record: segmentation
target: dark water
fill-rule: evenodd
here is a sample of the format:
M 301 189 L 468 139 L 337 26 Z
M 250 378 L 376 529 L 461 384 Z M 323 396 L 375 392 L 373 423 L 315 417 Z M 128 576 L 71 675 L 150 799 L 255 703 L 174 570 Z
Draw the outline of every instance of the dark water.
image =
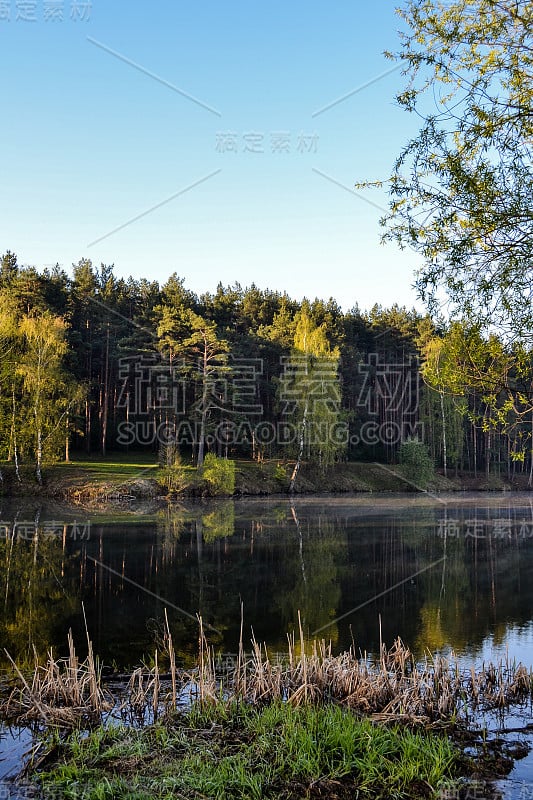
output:
M 0 505 L 0 645 L 22 663 L 32 656 L 34 647 L 43 659 L 51 645 L 57 655 L 65 652 L 68 629 L 72 628 L 80 655 L 84 655 L 85 631 L 82 603 L 95 651 L 106 664 L 125 670 L 151 657 L 161 640 L 165 608 L 181 666 L 194 663 L 198 634 L 197 613 L 201 614 L 211 643 L 221 656 L 229 658 L 237 650 L 242 602 L 246 645 L 252 633 L 273 652 L 286 650 L 286 634 L 294 630 L 300 613 L 305 633 L 326 638 L 338 652 L 354 643 L 362 652 L 378 650 L 380 637 L 390 645 L 398 634 L 415 653 L 453 650 L 465 661 L 478 662 L 506 654 L 533 666 L 533 499 L 528 495 L 431 496 L 294 499 L 263 502 L 233 501 L 168 509 L 113 520 L 26 501 L 25 506 Z

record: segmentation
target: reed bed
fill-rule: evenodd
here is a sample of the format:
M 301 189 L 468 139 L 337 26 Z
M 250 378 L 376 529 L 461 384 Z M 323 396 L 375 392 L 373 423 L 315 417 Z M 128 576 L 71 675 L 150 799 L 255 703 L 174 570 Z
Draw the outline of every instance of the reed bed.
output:
M 260 706 L 282 701 L 294 707 L 317 704 L 339 704 L 362 716 L 368 716 L 377 721 L 404 721 L 424 724 L 469 718 L 479 710 L 500 709 L 530 700 L 533 692 L 533 672 L 522 665 L 504 659 L 497 664 L 483 664 L 480 670 L 459 668 L 456 659 L 429 655 L 420 663 L 398 637 L 389 649 L 383 643 L 377 656 L 358 655 L 353 648 L 338 655 L 333 654 L 331 646 L 323 640 L 306 642 L 300 621 L 298 635 L 289 635 L 286 657 L 281 661 L 272 661 L 266 647 L 252 638 L 251 653 L 245 654 L 242 627 L 236 663 L 230 668 L 220 669 L 213 649 L 207 641 L 200 617 L 197 667 L 190 671 L 178 669 L 168 619 L 161 652 L 156 651 L 152 667 L 140 667 L 111 692 L 109 683 L 105 688 L 88 636 L 88 657 L 82 662 L 77 658 L 71 633 L 69 637 L 69 656 L 56 661 L 51 651 L 45 666 L 36 663 L 32 677 L 26 679 L 11 658 L 17 678 L 16 685 L 0 705 L 0 717 L 23 724 L 34 722 L 72 728 L 100 722 L 111 713 L 140 726 L 149 724 L 162 715 L 189 708 L 196 703 L 203 706 L 240 702 Z M 161 672 L 160 663 L 168 664 L 168 671 Z
M 236 665 L 233 670 L 217 671 L 214 651 L 209 646 L 200 627 L 198 668 L 187 675 L 185 684 L 192 698 L 204 703 L 216 703 L 240 700 L 246 703 L 259 705 L 282 701 L 294 706 L 323 703 L 342 704 L 358 714 L 382 720 L 428 723 L 468 718 L 480 710 L 501 709 L 531 700 L 533 689 L 533 671 L 506 658 L 495 664 L 483 664 L 480 670 L 461 668 L 453 654 L 448 658 L 428 653 L 423 661 L 418 660 L 398 637 L 389 649 L 382 643 L 377 657 L 360 656 L 353 648 L 338 655 L 333 654 L 331 645 L 324 640 L 306 642 L 300 621 L 298 635 L 289 635 L 286 660 L 275 663 L 270 659 L 267 648 L 252 638 L 252 653 L 246 658 L 241 637 Z
M 100 722 L 103 714 L 113 708 L 114 702 L 109 692 L 102 688 L 101 671 L 93 655 L 92 643 L 88 640 L 88 655 L 81 663 L 75 651 L 71 630 L 68 636 L 69 655 L 65 658 L 56 660 L 50 650 L 46 664 L 40 665 L 35 654 L 35 667 L 31 677 L 26 679 L 6 650 L 6 655 L 11 662 L 18 680 L 7 696 L 0 704 L 0 717 L 24 725 L 33 723 L 70 728 Z

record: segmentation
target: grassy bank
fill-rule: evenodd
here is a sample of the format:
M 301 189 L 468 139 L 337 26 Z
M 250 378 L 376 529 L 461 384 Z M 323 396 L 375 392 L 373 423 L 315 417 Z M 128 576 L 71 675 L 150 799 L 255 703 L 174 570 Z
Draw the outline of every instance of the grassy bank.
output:
M 21 470 L 21 481 L 17 481 L 12 464 L 2 465 L 3 482 L 0 486 L 0 492 L 6 496 L 37 495 L 75 503 L 121 501 L 169 496 L 169 492 L 155 456 L 150 454 L 114 454 L 106 460 L 99 458 L 74 458 L 70 463 L 53 464 L 45 466 L 43 486 L 38 486 L 30 466 Z M 504 476 L 463 474 L 446 478 L 438 473 L 424 486 L 411 478 L 405 466 L 363 462 L 350 462 L 333 465 L 325 471 L 316 465 L 304 463 L 300 470 L 295 490 L 297 494 L 328 493 L 451 491 L 484 491 L 527 490 L 527 476 L 518 476 L 510 483 Z M 234 462 L 235 478 L 233 494 L 237 496 L 286 495 L 294 462 L 275 460 L 257 462 L 249 460 L 238 460 Z M 193 466 L 183 465 L 179 491 L 173 492 L 177 496 L 211 496 L 218 493 L 204 483 Z
M 192 798 L 244 799 L 279 798 L 426 797 L 434 795 L 443 784 L 459 774 L 461 763 L 460 751 L 444 735 L 413 732 L 405 728 L 374 725 L 337 706 L 295 708 L 288 704 L 278 702 L 263 708 L 239 704 L 196 707 L 188 714 L 177 715 L 166 722 L 139 730 L 123 726 L 99 728 L 88 736 L 73 734 L 64 742 L 56 741 L 56 765 L 39 775 L 38 780 L 45 796 L 96 798 Z

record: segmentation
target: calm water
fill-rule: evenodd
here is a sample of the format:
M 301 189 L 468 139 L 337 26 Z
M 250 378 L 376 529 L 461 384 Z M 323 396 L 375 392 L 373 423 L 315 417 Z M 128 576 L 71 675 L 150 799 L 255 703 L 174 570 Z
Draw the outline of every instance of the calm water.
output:
M 245 500 L 174 508 L 115 520 L 31 503 L 15 506 L 0 502 L 0 645 L 22 662 L 36 649 L 43 658 L 51 645 L 58 654 L 65 652 L 68 629 L 72 627 L 80 655 L 84 652 L 83 604 L 94 648 L 105 663 L 123 670 L 151 656 L 161 637 L 165 608 L 181 665 L 193 664 L 197 646 L 197 612 L 210 627 L 208 638 L 219 654 L 230 656 L 237 650 L 242 602 L 245 622 L 245 644 L 252 632 L 274 652 L 286 650 L 286 634 L 294 629 L 300 612 L 305 632 L 329 639 L 338 652 L 354 644 L 363 651 L 377 651 L 380 635 L 388 645 L 399 635 L 419 656 L 426 650 L 453 650 L 466 660 L 477 662 L 508 653 L 528 665 L 533 665 L 533 497 L 507 494 L 440 497 L 399 497 L 319 498 L 254 502 Z

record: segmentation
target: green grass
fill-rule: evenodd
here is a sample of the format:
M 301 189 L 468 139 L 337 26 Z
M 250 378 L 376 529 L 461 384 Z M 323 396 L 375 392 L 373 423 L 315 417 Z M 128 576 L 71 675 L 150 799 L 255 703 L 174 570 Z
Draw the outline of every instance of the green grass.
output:
M 88 735 L 72 734 L 59 748 L 60 756 L 54 767 L 38 776 L 44 795 L 56 798 L 128 798 L 132 800 L 205 797 L 220 800 L 276 798 L 331 797 L 388 798 L 429 797 L 458 772 L 460 760 L 459 752 L 444 735 L 411 732 L 406 728 L 393 728 L 376 725 L 336 706 L 293 708 L 286 704 L 277 703 L 262 709 L 240 705 L 207 709 L 194 708 L 190 714 L 177 717 L 172 721 L 138 730 L 123 726 L 100 728 Z
M 56 477 L 62 475 L 67 476 L 78 471 L 83 472 L 89 479 L 100 480 L 126 481 L 139 477 L 154 477 L 159 466 L 157 454 L 132 453 L 118 454 L 114 453 L 109 459 L 103 459 L 98 455 L 93 457 L 85 456 L 74 456 L 69 463 L 59 463 L 46 466 L 47 473 Z

